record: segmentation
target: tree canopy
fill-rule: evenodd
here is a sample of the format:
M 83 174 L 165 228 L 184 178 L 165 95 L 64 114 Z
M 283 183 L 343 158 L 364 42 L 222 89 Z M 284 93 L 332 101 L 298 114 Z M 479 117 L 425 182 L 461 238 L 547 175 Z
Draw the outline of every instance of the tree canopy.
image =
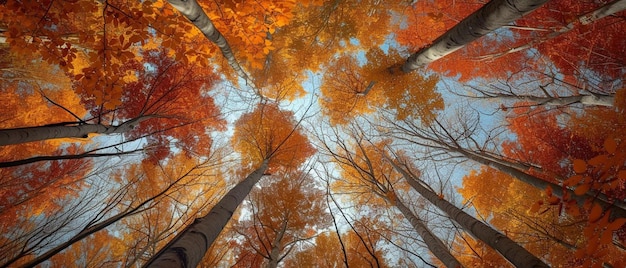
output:
M 522 265 L 519 255 L 537 267 L 621 267 L 626 265 L 626 94 L 626 0 L 396 1 L 366 0 L 215 0 L 92 1 L 82 0 L 0 0 L 0 266 L 106 266 L 333 267 L 461 267 Z M 502 238 L 507 246 L 497 246 L 491 236 Z

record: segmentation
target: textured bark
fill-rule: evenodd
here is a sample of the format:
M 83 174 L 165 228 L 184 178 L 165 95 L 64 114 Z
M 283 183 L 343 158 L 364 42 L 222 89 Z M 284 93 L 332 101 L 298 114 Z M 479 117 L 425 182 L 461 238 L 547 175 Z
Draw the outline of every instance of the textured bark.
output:
M 421 49 L 417 52 L 409 57 L 402 67 L 403 72 L 409 72 L 424 66 L 453 52 L 459 49 L 473 41 L 502 26 L 506 25 L 516 20 L 529 13 L 548 1 L 549 0 L 492 0 L 481 8 L 467 17 L 434 41 L 431 45 Z
M 237 208 L 264 174 L 268 167 L 268 160 L 265 160 L 259 167 L 234 187 L 214 206 L 206 216 L 197 219 L 165 246 L 146 263 L 143 267 L 196 267 L 202 259 L 212 244 L 226 225 Z
M 488 166 L 510 175 L 517 179 L 538 189 L 544 190 L 551 186 L 553 194 L 558 197 L 563 197 L 566 192 L 569 193 L 570 198 L 576 201 L 581 206 L 587 199 L 592 200 L 611 212 L 611 218 L 626 218 L 626 205 L 623 201 L 617 200 L 609 201 L 605 195 L 598 193 L 591 192 L 584 195 L 576 195 L 573 190 L 570 189 L 526 173 L 524 169 L 517 167 L 515 163 L 511 163 L 504 160 L 499 160 L 481 156 L 480 154 L 459 150 L 453 150 L 462 154 L 467 158 L 478 163 Z
M 496 101 L 510 99 L 531 102 L 538 106 L 566 106 L 574 104 L 579 103 L 585 106 L 597 106 L 614 107 L 614 95 L 581 95 L 573 96 L 555 97 L 527 96 L 523 95 L 515 96 L 517 95 L 497 94 L 491 94 L 491 96 L 479 97 L 480 98 L 486 98 L 491 99 Z
M 551 39 L 555 38 L 570 31 L 575 28 L 577 23 L 584 25 L 591 24 L 607 16 L 612 15 L 625 9 L 626 9 L 626 0 L 618 0 L 607 4 L 579 17 L 574 21 L 561 28 L 556 30 L 545 37 L 540 39 L 536 39 L 526 44 L 516 47 L 508 49 L 507 51 L 480 56 L 479 59 L 494 59 L 509 54 L 519 52 Z
M 616 13 L 626 9 L 626 0 L 616 0 L 601 7 L 578 18 L 578 20 L 584 25 L 592 23 L 600 19 L 605 17 Z
M 270 268 L 274 268 L 278 267 L 278 264 L 280 260 L 280 255 L 282 248 L 282 240 L 286 231 L 288 223 L 288 219 L 284 219 L 281 228 L 277 234 L 272 244 L 272 247 L 269 253 L 269 261 L 267 267 Z
M 395 205 L 401 212 L 419 234 L 426 244 L 429 250 L 445 265 L 450 268 L 463 267 L 459 261 L 451 254 L 447 246 L 437 237 L 430 231 L 424 222 L 420 219 L 405 205 L 399 200 L 395 200 Z
M 110 217 L 95 224 L 92 222 L 99 218 L 98 213 L 92 220 L 92 221 L 79 232 L 70 238 L 65 242 L 58 245 L 40 254 L 35 258 L 20 266 L 23 267 L 34 267 L 71 246 L 75 243 L 105 228 L 106 228 L 122 219 L 140 212 L 147 210 L 144 206 L 167 193 L 193 170 L 194 170 L 195 168 L 188 171 L 185 175 L 180 177 L 158 193 L 133 207 L 128 208 L 124 211 Z M 13 260 L 0 265 L 0 267 L 9 266 L 20 258 L 16 258 Z
M 392 159 L 386 158 L 394 167 L 396 171 L 400 172 L 407 181 L 419 194 L 448 215 L 452 219 L 464 228 L 464 229 L 474 237 L 484 242 L 499 253 L 510 262 L 517 267 L 549 267 L 545 263 L 518 244 L 513 241 L 503 234 L 471 216 L 447 201 L 441 198 L 435 193 L 423 185 L 418 179 L 414 178 L 407 172 L 391 160 Z
M 107 134 L 124 133 L 134 128 L 143 121 L 152 117 L 150 115 L 133 119 L 116 126 L 108 126 L 100 124 L 87 124 L 72 126 L 44 126 L 8 129 L 0 130 L 0 146 L 19 144 L 29 142 L 37 141 L 60 138 L 87 138 L 89 134 Z
M 196 0 L 168 0 L 169 4 L 170 4 L 194 24 L 204 35 L 208 39 L 221 49 L 220 50 L 230 66 L 237 74 L 241 78 L 245 81 L 247 85 L 255 89 L 258 95 L 259 92 L 256 88 L 255 84 L 243 69 L 237 60 L 229 44 L 225 38 L 214 25 L 206 13 L 202 9 Z

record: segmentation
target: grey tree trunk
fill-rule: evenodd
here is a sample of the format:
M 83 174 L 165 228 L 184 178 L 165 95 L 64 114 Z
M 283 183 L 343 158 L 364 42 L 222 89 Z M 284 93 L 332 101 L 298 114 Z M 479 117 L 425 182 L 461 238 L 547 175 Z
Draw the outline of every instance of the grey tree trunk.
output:
M 119 213 L 97 223 L 95 223 L 100 214 L 96 214 L 84 228 L 65 242 L 54 247 L 40 254 L 35 258 L 21 265 L 21 267 L 34 267 L 66 249 L 85 238 L 127 217 L 151 208 L 144 208 L 147 204 L 166 194 L 176 185 L 192 171 L 195 170 L 195 167 L 191 169 L 184 175 L 180 177 L 168 186 L 155 195 L 147 199 L 133 207 L 130 207 Z M 10 266 L 14 262 L 24 256 L 21 256 L 0 265 L 0 267 Z
M 108 126 L 100 124 L 87 124 L 72 126 L 44 126 L 8 129 L 0 130 L 0 146 L 19 144 L 29 142 L 37 141 L 60 138 L 87 138 L 89 134 L 107 134 L 124 133 L 134 128 L 141 122 L 153 117 L 154 116 L 144 116 L 129 120 L 117 126 Z
M 611 212 L 611 218 L 626 218 L 626 204 L 622 201 L 619 200 L 609 201 L 607 197 L 600 193 L 591 192 L 584 195 L 576 195 L 573 190 L 545 180 L 529 174 L 517 167 L 516 168 L 514 163 L 508 163 L 505 161 L 499 161 L 482 156 L 478 154 L 461 150 L 453 150 L 460 153 L 470 160 L 496 169 L 512 176 L 517 179 L 538 189 L 544 190 L 551 186 L 553 194 L 558 197 L 563 197 L 566 192 L 569 193 L 570 198 L 576 201 L 581 206 L 587 199 L 592 200 Z
M 278 264 L 280 260 L 280 255 L 282 248 L 282 240 L 286 231 L 288 223 L 288 219 L 286 217 L 283 221 L 281 228 L 277 234 L 272 244 L 272 247 L 269 253 L 269 261 L 267 267 L 270 268 L 274 268 L 278 267 Z
M 471 216 L 447 201 L 441 198 L 435 193 L 423 185 L 419 179 L 413 177 L 407 172 L 390 159 L 385 156 L 386 159 L 393 165 L 395 170 L 402 174 L 407 181 L 419 194 L 448 215 L 452 219 L 460 225 L 469 233 L 474 237 L 484 242 L 499 253 L 510 262 L 517 267 L 549 267 L 545 263 L 518 244 L 513 241 L 503 234 Z
M 556 30 L 545 37 L 540 39 L 536 39 L 526 44 L 509 49 L 506 51 L 480 56 L 479 59 L 494 59 L 505 55 L 522 51 L 548 40 L 553 39 L 574 29 L 577 23 L 584 25 L 589 25 L 605 17 L 609 16 L 626 9 L 626 0 L 616 0 L 581 16 L 580 16 L 574 21 L 561 28 Z
M 255 170 L 228 192 L 209 212 L 206 216 L 197 219 L 187 227 L 147 262 L 143 267 L 196 267 L 202 259 L 208 250 L 230 219 L 237 208 L 264 174 L 268 167 L 268 160 L 264 160 L 259 168 Z
M 220 48 L 220 50 L 230 66 L 237 74 L 241 78 L 245 81 L 247 85 L 254 89 L 258 95 L 260 91 L 256 87 L 254 82 L 243 69 L 237 60 L 229 44 L 225 38 L 214 25 L 206 13 L 202 9 L 196 0 L 168 0 L 169 4 L 170 4 L 194 24 L 204 35 L 208 39 Z
M 424 241 L 431 252 L 447 267 L 452 268 L 463 267 L 459 261 L 451 254 L 447 246 L 436 236 L 431 232 L 423 221 L 419 218 L 403 203 L 398 199 L 396 199 L 394 204 L 401 212 L 404 216 L 410 223 Z
M 492 0 L 484 6 L 467 17 L 434 41 L 431 45 L 423 48 L 409 57 L 402 67 L 402 71 L 409 72 L 424 66 L 449 54 L 459 49 L 477 39 L 498 28 L 508 24 L 518 19 L 536 9 L 549 0 Z

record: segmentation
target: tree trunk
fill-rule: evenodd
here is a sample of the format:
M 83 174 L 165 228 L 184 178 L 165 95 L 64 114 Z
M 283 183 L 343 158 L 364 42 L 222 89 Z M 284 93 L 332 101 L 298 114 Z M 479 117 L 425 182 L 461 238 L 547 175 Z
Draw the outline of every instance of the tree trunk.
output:
M 553 39 L 574 29 L 577 23 L 584 25 L 588 25 L 597 21 L 605 17 L 616 13 L 626 9 L 626 0 L 616 0 L 579 17 L 574 21 L 561 28 L 554 31 L 543 38 L 531 41 L 523 45 L 508 49 L 507 51 L 485 55 L 479 57 L 479 59 L 494 59 L 505 55 L 522 51 L 548 40 Z
M 459 261 L 451 254 L 447 246 L 437 237 L 431 232 L 423 221 L 419 218 L 407 207 L 400 200 L 396 198 L 394 204 L 401 212 L 404 216 L 411 224 L 426 244 L 429 250 L 447 267 L 452 268 L 463 267 Z
M 277 234 L 272 244 L 272 247 L 269 253 L 269 261 L 267 267 L 270 268 L 274 268 L 278 267 L 278 264 L 280 260 L 280 255 L 282 248 L 282 243 L 281 243 L 287 228 L 288 223 L 288 219 L 284 219 L 281 228 Z
M 202 259 L 212 244 L 230 219 L 237 208 L 249 193 L 254 186 L 261 178 L 267 169 L 269 160 L 265 159 L 260 166 L 234 187 L 214 206 L 206 216 L 197 219 L 165 246 L 144 265 L 144 267 L 196 267 Z
M 567 106 L 573 104 L 579 103 L 585 106 L 597 106 L 614 107 L 614 95 L 578 95 L 574 96 L 554 97 L 526 96 L 504 95 L 498 95 L 491 97 L 484 97 L 486 98 L 493 99 L 497 101 L 509 99 L 532 102 L 539 106 Z
M 108 134 L 123 133 L 135 128 L 139 123 L 153 117 L 151 116 L 142 116 L 127 121 L 117 126 L 108 126 L 100 124 L 87 124 L 72 126 L 44 126 L 8 129 L 0 130 L 0 146 L 19 144 L 29 142 L 37 141 L 60 138 L 87 138 L 89 134 Z
M 119 156 L 131 154 L 143 151 L 141 149 L 137 149 L 137 150 L 117 152 L 115 153 L 86 153 L 67 155 L 59 155 L 39 156 L 23 159 L 12 161 L 0 162 L 0 168 L 12 167 L 34 163 L 42 161 L 48 161 L 65 160 L 72 159 L 95 158 L 104 157 Z
M 196 168 L 193 168 L 184 175 L 180 177 L 168 186 L 155 195 L 134 206 L 95 224 L 94 223 L 98 215 L 89 222 L 81 231 L 70 238 L 66 241 L 40 254 L 40 255 L 24 264 L 20 267 L 33 267 L 45 261 L 66 249 L 75 243 L 101 230 L 106 228 L 124 218 L 146 210 L 144 206 L 158 198 L 168 193 L 170 189 L 176 185 Z M 0 265 L 0 267 L 8 266 L 22 257 L 21 255 L 20 258 L 16 258 Z
M 459 49 L 473 41 L 502 26 L 506 25 L 516 20 L 529 13 L 548 1 L 549 0 L 492 0 L 484 6 L 467 17 L 434 41 L 431 45 L 423 48 L 409 57 L 402 67 L 403 72 L 409 72 L 441 58 Z
M 229 44 L 225 38 L 214 25 L 206 13 L 202 9 L 196 0 L 168 0 L 169 4 L 170 4 L 194 24 L 204 35 L 208 39 L 220 48 L 222 54 L 226 59 L 228 63 L 238 75 L 241 78 L 259 94 L 259 92 L 256 88 L 255 84 L 239 64 Z
M 471 216 L 447 201 L 441 198 L 435 193 L 422 185 L 418 179 L 413 177 L 389 158 L 384 156 L 394 167 L 420 195 L 444 212 L 460 225 L 469 233 L 474 237 L 484 242 L 499 253 L 510 262 L 517 267 L 549 267 L 545 263 L 518 244 L 513 241 L 503 234 L 495 230 L 489 226 Z
M 545 190 L 550 186 L 554 195 L 562 198 L 567 191 L 568 195 L 580 205 L 582 205 L 588 199 L 600 204 L 605 210 L 609 210 L 611 213 L 611 218 L 626 218 L 626 205 L 620 200 L 609 201 L 605 195 L 597 193 L 587 193 L 584 195 L 576 195 L 573 190 L 545 180 L 529 174 L 522 170 L 514 166 L 514 162 L 509 165 L 504 161 L 495 161 L 487 157 L 482 156 L 479 154 L 470 152 L 463 150 L 450 149 L 456 152 L 460 153 L 467 158 L 473 161 L 493 168 L 510 175 L 517 179 L 538 189 Z

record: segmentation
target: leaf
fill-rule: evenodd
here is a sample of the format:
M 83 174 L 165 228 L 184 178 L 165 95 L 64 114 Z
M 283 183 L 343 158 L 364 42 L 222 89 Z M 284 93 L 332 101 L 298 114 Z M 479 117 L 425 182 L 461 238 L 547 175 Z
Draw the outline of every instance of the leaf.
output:
M 601 243 L 599 244 L 611 244 L 613 239 L 613 232 L 608 230 L 605 230 L 602 235 L 599 242 Z
M 618 145 L 616 140 L 612 138 L 607 138 L 604 143 L 604 147 L 607 152 L 611 154 L 615 154 L 616 150 Z
M 530 212 L 533 213 L 537 213 L 543 204 L 543 202 L 541 201 L 537 201 L 539 202 L 535 202 L 530 208 Z
M 626 222 L 626 218 L 619 218 L 617 219 L 616 219 L 607 226 L 607 230 L 611 230 L 612 231 L 620 229 Z
M 586 194 L 589 190 L 590 189 L 590 185 L 588 182 L 577 187 L 574 192 L 577 195 L 582 195 Z
M 551 205 L 555 205 L 559 203 L 560 203 L 561 199 L 555 196 L 551 196 L 548 200 L 548 203 Z
M 576 173 L 582 173 L 586 172 L 587 168 L 587 163 L 583 160 L 579 159 L 575 159 L 573 162 L 573 168 Z
M 586 178 L 584 175 L 582 175 L 578 174 L 580 175 L 575 175 L 570 177 L 566 180 L 563 183 L 564 186 L 573 186 L 578 184 Z
M 603 210 L 601 206 L 595 203 L 589 214 L 589 219 L 587 219 L 591 222 L 594 222 L 600 219 L 602 215 Z

